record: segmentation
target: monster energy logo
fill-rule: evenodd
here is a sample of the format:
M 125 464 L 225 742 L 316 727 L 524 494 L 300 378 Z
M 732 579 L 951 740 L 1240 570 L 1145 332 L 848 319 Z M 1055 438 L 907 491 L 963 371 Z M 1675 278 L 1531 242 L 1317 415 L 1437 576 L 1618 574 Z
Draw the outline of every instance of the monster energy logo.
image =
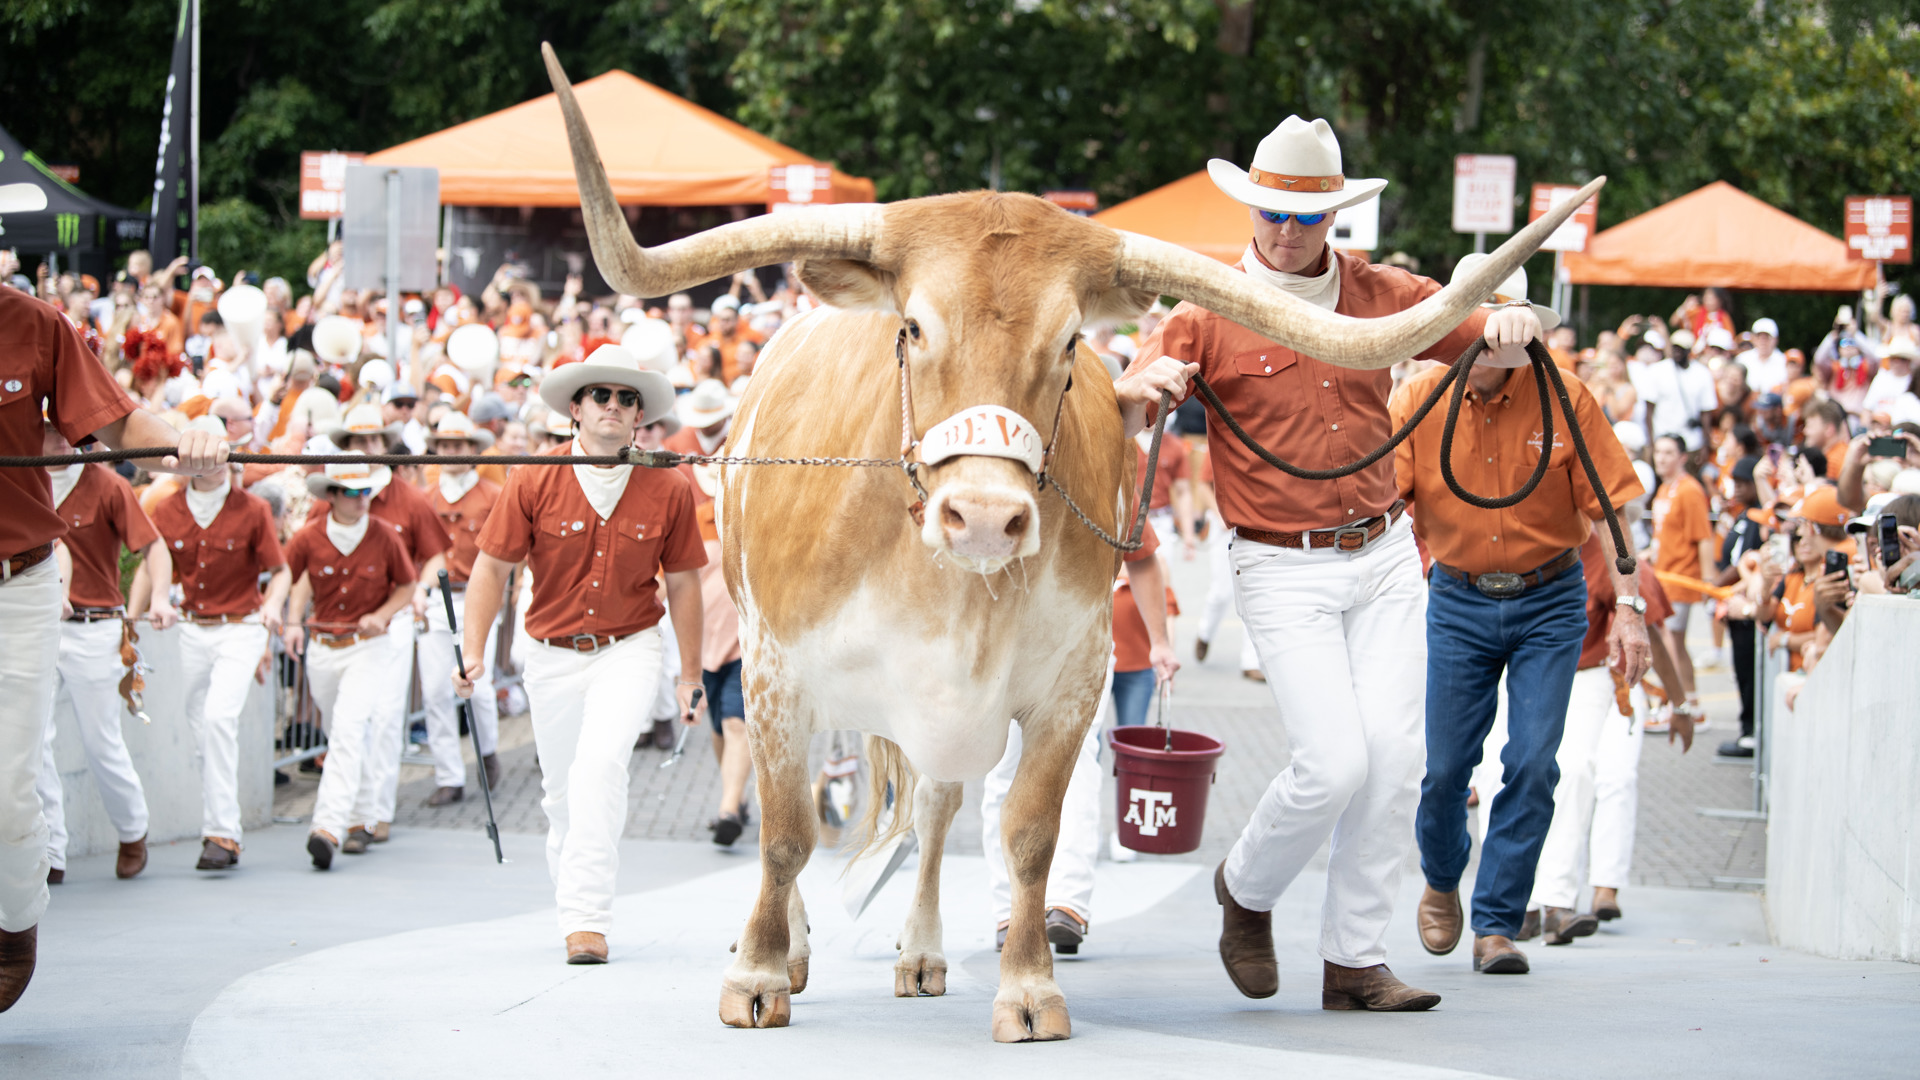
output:
M 57 246 L 64 247 L 73 247 L 78 244 L 79 236 L 80 215 L 76 213 L 58 213 L 56 217 L 57 235 Z

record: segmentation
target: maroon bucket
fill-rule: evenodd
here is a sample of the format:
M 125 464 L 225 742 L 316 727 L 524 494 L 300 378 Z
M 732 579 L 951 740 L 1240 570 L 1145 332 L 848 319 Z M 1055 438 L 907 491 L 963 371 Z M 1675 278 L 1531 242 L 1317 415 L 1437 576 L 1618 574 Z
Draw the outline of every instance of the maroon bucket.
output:
M 1115 727 L 1108 732 L 1108 744 L 1113 749 L 1117 797 L 1116 814 L 1118 835 L 1122 846 L 1141 853 L 1176 854 L 1194 851 L 1200 846 L 1209 790 L 1225 743 L 1205 734 L 1146 725 Z

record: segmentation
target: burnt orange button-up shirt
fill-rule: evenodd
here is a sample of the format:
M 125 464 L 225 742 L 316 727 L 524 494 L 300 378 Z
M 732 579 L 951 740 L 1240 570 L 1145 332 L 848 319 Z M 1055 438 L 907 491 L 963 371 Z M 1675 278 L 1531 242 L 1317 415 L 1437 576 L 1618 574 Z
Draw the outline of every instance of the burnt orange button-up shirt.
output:
M 263 602 L 259 576 L 286 566 L 286 557 L 278 541 L 275 523 L 268 503 L 234 485 L 209 526 L 202 529 L 192 515 L 184 488 L 161 501 L 152 513 L 154 523 L 168 543 L 173 565 L 173 580 L 183 588 L 182 612 L 191 616 L 245 616 L 259 609 Z
M 478 539 L 479 550 L 508 563 L 530 560 L 534 581 L 533 598 L 526 616 L 527 634 L 541 640 L 579 635 L 626 636 L 655 625 L 665 613 L 655 582 L 656 573 L 694 570 L 708 561 L 694 513 L 694 501 L 689 482 L 676 471 L 634 467 L 618 504 L 606 519 L 593 509 L 570 466 L 530 466 L 513 470 Z M 569 453 L 573 444 L 565 444 L 549 454 Z
M 1604 512 L 1577 457 L 1556 401 L 1555 428 L 1547 471 L 1535 492 L 1512 508 L 1488 511 L 1469 506 L 1452 493 L 1442 476 L 1440 451 L 1447 405 L 1438 405 L 1394 454 L 1399 496 L 1412 503 L 1415 530 L 1435 560 L 1467 573 L 1528 572 L 1583 544 Z M 1458 417 L 1452 463 L 1455 477 L 1469 493 L 1483 497 L 1507 496 L 1522 487 L 1540 460 L 1543 447 L 1540 401 L 1531 369 L 1514 369 L 1498 392 L 1484 400 L 1469 388 Z M 1580 430 L 1615 508 L 1644 493 L 1628 457 L 1589 391 L 1575 379 L 1565 380 Z M 1447 371 L 1435 366 L 1409 379 L 1393 398 L 1391 420 L 1396 427 L 1408 420 Z
M 456 502 L 448 503 L 436 482 L 427 491 L 429 503 L 451 539 L 451 546 L 447 553 L 446 563 L 451 583 L 464 584 L 470 576 L 478 550 L 478 537 L 501 491 L 501 487 L 481 478 Z
M 128 483 L 116 473 L 98 463 L 85 465 L 80 479 L 57 510 L 68 530 L 65 540 L 73 565 L 68 597 L 75 607 L 119 607 L 125 602 L 120 585 L 120 552 L 123 545 L 134 552 L 143 550 L 159 538 L 155 528 L 138 503 Z
M 1357 371 L 1318 361 L 1277 344 L 1204 308 L 1183 301 L 1158 327 L 1138 353 L 1132 368 L 1140 368 L 1163 355 L 1201 366 L 1201 373 L 1250 437 L 1281 458 L 1305 469 L 1324 469 L 1352 463 L 1390 438 L 1388 403 L 1393 384 L 1389 370 Z M 1353 475 L 1335 481 L 1307 481 L 1288 476 L 1262 461 L 1209 416 L 1216 499 L 1222 517 L 1231 526 L 1285 532 L 1327 529 L 1386 513 L 1396 498 L 1393 466 L 1385 459 Z M 1441 289 L 1433 280 L 1337 253 L 1340 269 L 1338 314 L 1366 318 L 1384 317 L 1412 307 Z M 1482 331 L 1486 315 L 1477 309 L 1465 322 L 1418 356 L 1453 361 Z
M 328 537 L 325 518 L 304 527 L 293 536 L 285 552 L 289 568 L 296 583 L 304 573 L 309 578 L 312 595 L 311 629 L 331 633 L 355 632 L 361 618 L 378 610 L 390 599 L 397 588 L 417 581 L 417 572 L 397 531 L 389 524 L 370 516 L 366 532 L 351 554 L 341 554 Z

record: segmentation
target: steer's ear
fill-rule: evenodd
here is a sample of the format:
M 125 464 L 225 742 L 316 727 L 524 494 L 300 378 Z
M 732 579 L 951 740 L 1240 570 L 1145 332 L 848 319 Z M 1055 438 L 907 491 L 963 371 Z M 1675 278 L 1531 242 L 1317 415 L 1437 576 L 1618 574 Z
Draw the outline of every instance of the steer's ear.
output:
M 1087 324 L 1118 323 L 1133 321 L 1148 310 L 1159 297 L 1154 293 L 1126 288 L 1110 287 L 1090 294 L 1083 307 L 1083 322 Z
M 809 259 L 798 263 L 797 272 L 802 283 L 825 303 L 836 308 L 851 311 L 876 311 L 900 314 L 895 292 L 895 275 L 863 262 L 838 259 Z

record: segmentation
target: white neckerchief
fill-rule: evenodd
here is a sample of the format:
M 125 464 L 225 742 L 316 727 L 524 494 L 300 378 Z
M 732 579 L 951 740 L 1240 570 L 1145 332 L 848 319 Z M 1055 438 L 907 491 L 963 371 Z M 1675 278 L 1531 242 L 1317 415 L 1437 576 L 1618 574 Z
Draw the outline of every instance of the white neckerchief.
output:
M 54 504 L 56 508 L 64 502 L 74 489 L 81 478 L 85 467 L 84 463 L 77 462 L 60 470 L 48 470 L 52 484 Z
M 329 512 L 326 518 L 326 528 L 329 541 L 344 556 L 350 556 L 365 537 L 371 518 L 371 514 L 363 514 L 357 523 L 350 526 L 339 523 Z
M 1287 273 L 1272 269 L 1261 260 L 1254 246 L 1250 243 L 1240 263 L 1249 276 L 1329 311 L 1336 309 L 1340 296 L 1339 260 L 1331 252 L 1327 253 L 1327 270 L 1321 274 L 1313 277 Z
M 223 478 L 220 486 L 210 491 L 199 491 L 189 482 L 185 489 L 188 508 L 198 527 L 205 529 L 211 525 L 222 508 L 231 490 L 230 475 Z
M 470 468 L 458 474 L 450 474 L 443 469 L 439 476 L 439 489 L 445 501 L 450 504 L 456 503 L 474 488 L 480 479 L 476 470 Z
M 609 518 L 622 498 L 633 467 L 626 465 L 600 467 L 575 464 L 572 470 L 585 496 L 595 512 L 603 520 Z M 569 454 L 583 457 L 587 455 L 576 438 L 570 445 Z

